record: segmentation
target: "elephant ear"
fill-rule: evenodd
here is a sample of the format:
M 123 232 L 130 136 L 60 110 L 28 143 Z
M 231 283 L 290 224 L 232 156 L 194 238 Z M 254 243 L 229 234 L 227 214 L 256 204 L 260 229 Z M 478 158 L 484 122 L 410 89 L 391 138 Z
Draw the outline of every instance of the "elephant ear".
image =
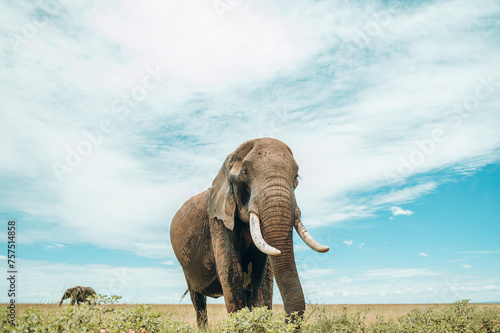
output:
M 237 208 L 235 194 L 232 181 L 237 178 L 241 169 L 242 161 L 252 149 L 254 145 L 253 141 L 247 141 L 240 146 L 236 151 L 228 155 L 212 184 L 209 195 L 208 210 L 210 217 L 220 219 L 228 229 L 233 230 L 234 228 L 234 220 Z

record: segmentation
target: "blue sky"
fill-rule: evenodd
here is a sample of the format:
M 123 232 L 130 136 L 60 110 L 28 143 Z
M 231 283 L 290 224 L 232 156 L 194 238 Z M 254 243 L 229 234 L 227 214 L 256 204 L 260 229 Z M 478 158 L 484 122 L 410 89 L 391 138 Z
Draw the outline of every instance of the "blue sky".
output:
M 243 142 L 256 137 L 274 137 L 289 144 L 300 167 L 301 182 L 295 193 L 306 225 L 315 238 L 332 248 L 327 254 L 316 254 L 296 239 L 296 258 L 306 298 L 310 303 L 442 303 L 467 298 L 475 302 L 500 301 L 499 213 L 495 205 L 500 199 L 500 4 L 495 1 L 436 1 L 414 2 L 352 1 L 290 1 L 278 5 L 254 0 L 200 0 L 188 3 L 120 0 L 106 1 L 0 4 L 1 48 L 0 153 L 1 217 L 0 246 L 6 250 L 6 221 L 15 219 L 18 226 L 18 302 L 56 302 L 66 288 L 78 285 L 92 286 L 98 293 L 122 295 L 125 302 L 178 303 L 187 285 L 169 243 L 169 221 L 185 200 L 209 187 L 226 156 Z M 0 294 L 0 302 L 7 302 L 7 293 Z M 275 302 L 281 301 L 276 287 Z

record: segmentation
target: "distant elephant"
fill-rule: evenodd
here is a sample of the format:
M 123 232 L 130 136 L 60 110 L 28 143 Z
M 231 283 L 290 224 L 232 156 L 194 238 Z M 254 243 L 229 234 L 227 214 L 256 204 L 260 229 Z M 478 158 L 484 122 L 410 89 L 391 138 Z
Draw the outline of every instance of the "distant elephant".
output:
M 77 304 L 85 302 L 90 296 L 95 295 L 96 295 L 96 293 L 91 287 L 87 287 L 77 286 L 76 287 L 67 289 L 63 295 L 63 296 L 59 303 L 60 307 L 64 301 L 65 300 L 71 298 L 71 300 L 70 305 L 74 305 L 76 303 Z
M 267 138 L 246 141 L 227 157 L 210 188 L 188 200 L 174 216 L 170 229 L 172 247 L 185 275 L 192 302 L 196 311 L 198 327 L 207 326 L 206 296 L 217 298 L 224 295 L 227 312 L 233 312 L 246 307 L 272 307 L 273 285 L 273 275 L 277 282 L 287 314 L 297 312 L 301 318 L 305 310 L 304 296 L 297 272 L 293 248 L 293 231 L 294 227 L 303 240 L 313 249 L 319 252 L 327 252 L 329 248 L 318 243 L 309 234 L 300 221 L 301 212 L 296 203 L 294 191 L 298 184 L 298 166 L 289 147 L 279 140 Z

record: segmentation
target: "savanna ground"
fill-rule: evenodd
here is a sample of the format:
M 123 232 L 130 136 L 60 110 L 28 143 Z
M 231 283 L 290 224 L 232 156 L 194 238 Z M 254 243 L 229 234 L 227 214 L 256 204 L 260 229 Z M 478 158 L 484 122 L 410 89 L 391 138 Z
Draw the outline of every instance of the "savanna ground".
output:
M 252 312 L 242 311 L 236 314 L 228 315 L 224 305 L 208 304 L 209 332 L 388 332 L 500 332 L 500 304 L 470 304 L 465 300 L 452 304 L 378 304 L 356 305 L 308 305 L 300 330 L 292 325 L 285 324 L 283 305 L 273 305 L 273 311 L 258 308 Z M 197 332 L 195 313 L 192 305 L 167 305 L 111 304 L 117 301 L 104 297 L 101 305 L 59 306 L 55 304 L 16 304 L 16 328 L 9 325 L 5 318 L 7 304 L 1 304 L 0 332 L 119 332 L 136 333 L 167 332 Z
M 397 321 L 397 318 L 407 314 L 412 310 L 417 309 L 424 309 L 432 307 L 437 310 L 443 310 L 451 304 L 353 304 L 355 305 L 344 304 L 340 305 L 308 305 L 305 317 L 314 316 L 315 309 L 320 308 L 324 308 L 327 313 L 341 313 L 346 310 L 351 314 L 367 311 L 366 315 L 363 315 L 365 323 L 370 324 L 375 322 L 378 316 L 382 316 L 387 320 L 392 319 Z M 162 316 L 184 322 L 194 327 L 196 326 L 196 318 L 194 309 L 191 304 L 182 305 L 172 304 L 152 304 L 152 309 L 162 314 Z M 228 316 L 224 304 L 208 304 L 208 312 L 209 324 L 215 326 Z M 51 310 L 62 309 L 70 305 L 64 304 L 60 307 L 56 304 L 18 304 L 17 307 L 18 314 L 23 312 L 27 308 L 39 308 L 46 314 Z M 486 307 L 500 309 L 500 303 L 496 304 L 469 304 L 480 309 Z M 123 309 L 130 309 L 137 308 L 139 304 L 118 304 L 113 307 Z M 273 307 L 273 313 L 284 313 L 284 306 L 276 303 Z M 1 304 L 2 308 L 8 304 Z

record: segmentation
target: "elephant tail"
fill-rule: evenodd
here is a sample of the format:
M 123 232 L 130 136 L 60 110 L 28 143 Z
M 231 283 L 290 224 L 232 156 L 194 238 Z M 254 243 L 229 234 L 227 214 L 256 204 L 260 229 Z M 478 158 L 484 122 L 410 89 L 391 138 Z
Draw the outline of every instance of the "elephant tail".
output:
M 185 297 L 189 291 L 189 287 L 184 293 L 181 298 L 179 302 L 179 303 L 182 302 L 182 301 Z

